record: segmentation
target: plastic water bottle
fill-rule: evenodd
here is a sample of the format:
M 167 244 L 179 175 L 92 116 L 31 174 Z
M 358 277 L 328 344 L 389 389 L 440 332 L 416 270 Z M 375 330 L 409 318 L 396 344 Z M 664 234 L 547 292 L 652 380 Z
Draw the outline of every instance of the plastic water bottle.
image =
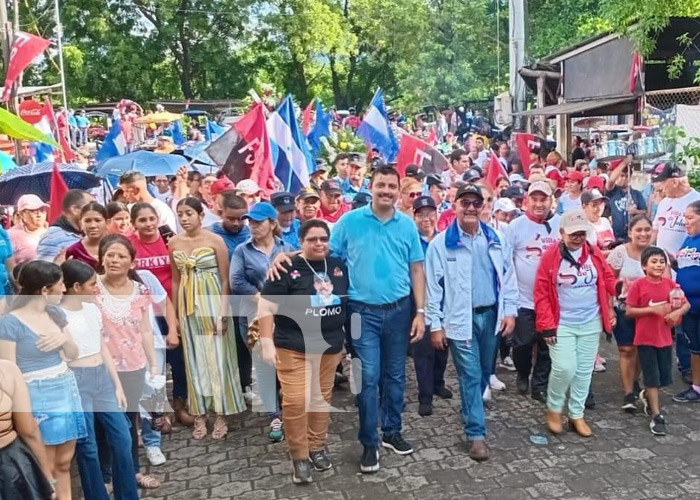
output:
M 672 310 L 676 310 L 682 307 L 684 294 L 682 290 L 678 284 L 676 284 L 675 288 L 670 292 L 669 296 L 669 300 Z

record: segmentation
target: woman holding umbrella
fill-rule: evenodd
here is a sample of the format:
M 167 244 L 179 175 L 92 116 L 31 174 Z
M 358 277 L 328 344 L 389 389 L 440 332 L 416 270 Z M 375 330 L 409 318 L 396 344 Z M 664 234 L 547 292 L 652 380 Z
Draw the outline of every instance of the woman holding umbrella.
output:
M 17 264 L 32 260 L 36 258 L 36 251 L 39 241 L 47 229 L 47 213 L 49 205 L 41 200 L 37 195 L 31 194 L 25 194 L 18 199 L 17 206 L 17 211 L 19 215 L 19 223 L 8 230 L 15 254 L 15 260 Z

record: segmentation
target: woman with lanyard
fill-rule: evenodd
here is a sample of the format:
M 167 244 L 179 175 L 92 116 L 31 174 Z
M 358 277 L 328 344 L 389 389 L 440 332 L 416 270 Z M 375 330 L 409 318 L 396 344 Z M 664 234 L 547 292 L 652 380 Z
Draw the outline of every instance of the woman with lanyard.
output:
M 624 394 L 622 409 L 628 412 L 636 412 L 636 403 L 640 390 L 638 380 L 640 373 L 640 366 L 636 348 L 634 344 L 635 320 L 626 316 L 625 311 L 625 301 L 629 287 L 633 281 L 645 275 L 641 265 L 641 255 L 644 249 L 650 246 L 652 237 L 652 223 L 646 216 L 640 215 L 635 217 L 630 221 L 628 233 L 630 241 L 614 248 L 607 257 L 607 261 L 618 279 L 619 292 L 615 301 L 615 310 L 617 321 L 613 331 L 618 347 L 620 358 L 619 364 L 621 381 Z
M 127 416 L 131 423 L 131 447 L 134 470 L 137 482 L 143 488 L 150 489 L 160 487 L 159 481 L 152 477 L 140 473 L 138 453 L 138 432 L 139 404 L 143 391 L 147 366 L 151 379 L 159 374 L 154 345 L 153 331 L 148 313 L 152 298 L 147 288 L 140 280 L 133 269 L 135 257 L 135 251 L 128 239 L 120 235 L 108 235 L 101 241 L 99 249 L 99 260 L 103 273 L 97 281 L 96 305 L 102 313 L 103 331 L 105 342 L 113 359 L 127 402 Z
M 269 202 L 259 202 L 252 206 L 248 214 L 244 217 L 248 219 L 251 232 L 251 238 L 236 248 L 233 255 L 230 274 L 231 292 L 232 296 L 248 296 L 240 303 L 240 334 L 247 340 L 248 326 L 257 315 L 257 300 L 265 282 L 270 264 L 279 253 L 295 251 L 281 239 L 281 230 L 277 220 L 277 211 Z M 270 419 L 270 429 L 268 436 L 273 443 L 284 439 L 283 425 L 279 408 L 276 376 L 274 368 L 262 362 L 259 347 L 252 352 L 258 380 L 258 387 L 261 399 Z
M 224 439 L 228 432 L 226 416 L 242 412 L 246 409 L 238 375 L 237 358 L 232 326 L 228 321 L 229 286 L 226 277 L 228 273 L 228 251 L 221 237 L 203 228 L 204 208 L 199 200 L 189 197 L 177 203 L 177 215 L 184 232 L 172 238 L 169 243 L 170 257 L 173 279 L 174 301 L 178 316 L 184 352 L 188 386 L 189 409 L 195 416 L 192 437 L 200 441 L 207 435 L 207 423 L 209 411 L 216 415 L 211 437 L 216 440 Z
M 534 293 L 536 328 L 549 346 L 551 365 L 547 396 L 547 425 L 552 434 L 561 434 L 563 430 L 561 417 L 568 391 L 568 420 L 570 429 L 585 437 L 591 437 L 592 431 L 583 418 L 586 399 L 588 395 L 601 331 L 611 332 L 616 320 L 612 305 L 611 297 L 615 295 L 616 278 L 599 249 L 585 240 L 591 226 L 582 210 L 564 212 L 560 221 L 561 242 L 548 248 L 542 256 L 536 277 Z
M 67 499 L 71 498 L 70 466 L 74 453 L 77 440 L 87 435 L 85 419 L 75 378 L 63 359 L 75 359 L 80 352 L 66 327 L 67 323 L 65 315 L 58 306 L 64 290 L 62 274 L 58 265 L 44 261 L 30 261 L 23 266 L 18 278 L 19 292 L 9 312 L 0 319 L 0 358 L 16 363 L 28 384 L 32 413 L 39 426 L 58 499 Z
M 107 221 L 108 215 L 106 209 L 100 204 L 96 202 L 90 202 L 82 208 L 80 216 L 80 227 L 85 236 L 79 241 L 66 248 L 65 255 L 59 254 L 55 260 L 56 264 L 68 259 L 76 259 L 84 262 L 97 270 L 99 266 L 98 255 L 99 243 L 106 233 Z
M 311 466 L 318 471 L 325 471 L 333 467 L 324 449 L 326 440 L 335 370 L 341 358 L 345 335 L 348 277 L 347 269 L 342 261 L 328 256 L 330 231 L 326 223 L 319 220 L 308 220 L 300 227 L 301 253 L 294 257 L 279 281 L 268 281 L 263 288 L 258 315 L 263 361 L 275 367 L 284 393 L 283 404 L 287 441 L 293 465 L 292 481 L 296 483 L 312 482 Z
M 47 214 L 49 205 L 33 194 L 25 194 L 18 199 L 17 206 L 17 210 L 19 217 L 19 222 L 8 230 L 14 251 L 17 264 L 34 260 L 37 256 L 36 251 L 39 241 L 47 229 Z
M 87 427 L 87 437 L 79 441 L 77 447 L 77 460 L 83 492 L 89 492 L 91 499 L 108 500 L 109 496 L 103 482 L 94 423 L 99 422 L 105 433 L 111 459 L 115 500 L 138 500 L 138 489 L 134 474 L 129 425 L 123 412 L 126 407 L 126 399 L 111 356 L 102 335 L 102 316 L 94 301 L 97 279 L 97 275 L 92 266 L 72 258 L 61 265 L 66 291 L 60 306 L 66 316 L 71 334 L 78 347 L 78 356 L 68 364 L 76 377 Z
M 124 203 L 113 201 L 106 205 L 108 223 L 107 230 L 109 234 L 120 234 L 128 237 L 131 233 L 131 221 L 129 209 L 127 207 Z

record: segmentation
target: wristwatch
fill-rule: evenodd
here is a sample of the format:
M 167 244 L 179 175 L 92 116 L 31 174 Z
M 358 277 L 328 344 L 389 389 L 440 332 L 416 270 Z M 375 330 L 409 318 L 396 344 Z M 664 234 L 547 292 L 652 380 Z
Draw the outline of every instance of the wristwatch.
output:
M 421 314 L 425 314 L 425 309 L 423 308 L 418 308 L 417 310 L 416 308 L 416 313 Z

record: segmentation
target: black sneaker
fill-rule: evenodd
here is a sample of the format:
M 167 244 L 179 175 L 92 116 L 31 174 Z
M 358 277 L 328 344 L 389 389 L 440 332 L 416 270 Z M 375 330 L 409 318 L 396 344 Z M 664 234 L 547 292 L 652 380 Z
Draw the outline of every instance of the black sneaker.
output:
M 529 387 L 529 380 L 527 376 L 523 376 L 520 374 L 518 374 L 516 383 L 517 389 L 517 390 L 521 395 L 525 395 L 528 391 Z
M 652 434 L 659 436 L 663 436 L 667 435 L 667 429 L 665 419 L 662 414 L 658 414 L 652 418 L 649 425 L 651 430 Z
M 407 455 L 413 453 L 413 449 L 402 437 L 400 433 L 397 433 L 391 436 L 383 436 L 382 442 L 382 446 L 392 450 L 396 453 L 400 455 Z
M 374 447 L 364 447 L 363 455 L 361 460 L 360 469 L 362 473 L 373 473 L 379 471 L 379 452 L 378 448 Z
M 545 392 L 539 391 L 531 393 L 531 398 L 544 404 L 546 404 L 547 397 Z
M 434 394 L 442 399 L 450 399 L 453 397 L 453 393 L 447 388 L 443 386 L 444 387 L 434 389 Z
M 642 403 L 643 407 L 643 411 L 646 416 L 651 416 L 651 413 L 648 400 L 646 397 L 646 390 L 642 389 L 639 394 L 639 401 Z
M 295 484 L 312 483 L 312 476 L 310 464 L 309 460 L 293 460 L 293 470 L 292 479 Z
M 625 411 L 629 413 L 635 413 L 637 409 L 636 403 L 637 399 L 635 397 L 633 393 L 630 393 L 626 395 L 625 394 L 621 408 Z
M 433 413 L 433 408 L 432 404 L 424 404 L 420 403 L 419 406 L 418 410 L 418 414 L 423 417 L 432 415 Z
M 309 453 L 310 460 L 314 467 L 316 471 L 326 471 L 332 468 L 334 466 L 324 450 L 320 450 L 318 451 L 313 451 Z
M 673 396 L 673 401 L 681 403 L 696 403 L 700 402 L 700 394 L 691 387 Z

